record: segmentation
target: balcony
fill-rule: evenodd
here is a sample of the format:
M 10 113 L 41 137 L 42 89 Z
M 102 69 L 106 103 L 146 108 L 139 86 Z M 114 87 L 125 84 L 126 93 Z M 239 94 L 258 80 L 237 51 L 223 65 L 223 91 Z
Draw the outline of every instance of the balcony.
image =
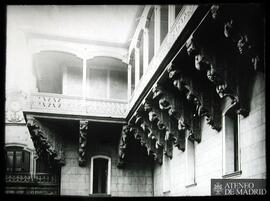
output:
M 77 115 L 91 116 L 100 117 L 124 118 L 125 118 L 126 114 L 127 105 L 127 101 L 122 100 L 106 99 L 99 99 L 85 98 L 74 96 L 70 96 L 57 94 L 45 93 L 31 93 L 29 101 L 29 107 L 30 111 L 35 112 L 53 114 Z
M 5 193 L 10 194 L 40 194 L 51 195 L 55 195 L 59 194 L 59 179 L 56 175 L 45 173 L 39 173 L 32 175 L 28 173 L 7 173 L 5 177 L 6 185 Z

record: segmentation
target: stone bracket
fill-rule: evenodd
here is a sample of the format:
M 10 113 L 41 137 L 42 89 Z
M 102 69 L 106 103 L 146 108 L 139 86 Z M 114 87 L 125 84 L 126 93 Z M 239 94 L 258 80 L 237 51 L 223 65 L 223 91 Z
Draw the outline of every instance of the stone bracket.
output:
M 27 120 L 27 126 L 30 133 L 31 137 L 32 140 L 38 156 L 44 159 L 48 162 L 50 167 L 61 166 L 65 165 L 65 163 L 64 152 L 61 150 L 57 150 L 57 147 L 55 147 L 50 143 L 48 139 L 49 137 L 43 129 L 39 121 L 33 117 L 28 115 Z
M 122 128 L 120 139 L 118 154 L 118 162 L 117 167 L 121 168 L 125 166 L 127 156 L 126 155 L 126 151 L 128 144 L 128 140 L 130 132 L 130 127 L 128 125 L 124 125 Z
M 85 166 L 86 164 L 86 149 L 87 141 L 88 125 L 88 121 L 81 120 L 80 122 L 79 131 L 79 157 L 78 162 L 79 160 L 79 166 Z
M 178 98 L 173 94 L 169 91 L 164 89 L 165 88 L 160 85 L 159 84 L 154 87 L 152 91 L 154 95 L 153 94 L 153 99 L 158 102 L 160 110 L 163 111 L 167 112 L 170 118 L 174 118 L 177 122 L 179 131 L 186 130 L 188 130 L 193 133 L 198 131 L 193 130 L 192 124 L 193 118 L 193 110 L 189 104 L 182 98 Z M 178 134 L 181 136 L 178 142 L 183 141 L 183 137 L 184 138 L 182 134 Z M 156 97 L 155 94 L 160 94 Z
M 193 104 L 195 108 L 193 116 L 196 117 L 205 117 L 208 124 L 214 129 L 218 131 L 221 129 L 221 113 L 219 110 L 220 104 L 219 106 L 219 101 L 216 96 L 211 89 L 206 87 L 202 80 L 197 77 L 193 78 L 195 75 L 190 73 L 185 72 L 185 70 L 181 70 L 177 68 L 174 64 L 170 63 L 167 68 L 167 71 L 169 75 L 169 79 L 172 80 L 173 85 L 178 89 L 181 94 L 183 94 L 187 101 Z

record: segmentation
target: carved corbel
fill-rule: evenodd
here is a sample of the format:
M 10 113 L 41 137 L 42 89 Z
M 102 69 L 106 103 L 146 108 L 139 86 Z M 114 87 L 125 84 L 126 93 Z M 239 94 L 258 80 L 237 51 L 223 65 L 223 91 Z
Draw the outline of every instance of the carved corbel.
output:
M 134 134 L 134 138 L 140 142 L 141 146 L 145 146 L 146 141 L 147 137 L 143 130 L 142 130 L 141 126 L 142 122 L 140 122 L 139 118 L 138 120 L 139 116 L 135 116 L 137 117 L 134 117 L 135 121 L 134 126 L 133 124 L 130 128 L 130 132 Z
M 157 109 L 152 106 L 149 101 L 145 100 L 144 103 L 143 102 L 145 112 L 148 113 L 148 118 L 150 122 L 152 130 L 156 133 L 156 139 L 155 137 L 156 143 L 157 145 L 163 147 L 164 145 L 164 139 L 165 135 L 166 127 L 164 123 L 161 119 L 160 114 Z
M 128 125 L 124 125 L 122 129 L 121 135 L 120 138 L 119 148 L 118 165 L 116 165 L 120 168 L 124 166 L 125 165 L 126 157 L 126 152 L 128 141 L 128 139 L 130 128 Z
M 48 140 L 48 136 L 41 127 L 40 123 L 33 117 L 27 117 L 27 124 L 26 124 L 30 133 L 31 137 L 32 140 L 38 156 L 39 157 L 44 159 L 47 160 L 49 166 L 52 167 L 56 165 L 57 166 L 61 166 L 65 164 L 65 160 L 63 151 L 59 150 L 57 152 L 55 148 Z
M 194 117 L 192 121 L 191 129 L 188 131 L 189 135 L 188 139 L 193 141 L 197 141 L 199 144 L 201 141 L 201 134 L 200 123 L 200 119 L 198 117 Z
M 165 138 L 165 142 L 164 151 L 165 155 L 169 157 L 171 160 L 173 156 L 173 151 L 174 137 L 172 133 L 168 132 L 166 132 Z
M 187 128 L 184 123 L 185 128 L 182 127 L 180 130 L 178 127 L 178 125 L 180 121 L 175 120 L 174 118 L 170 118 L 170 119 L 167 131 L 170 132 L 166 134 L 170 134 L 174 144 L 179 150 L 184 151 L 185 149 L 185 131 Z M 183 120 L 182 122 L 184 122 Z
M 142 146 L 143 145 L 147 147 L 147 145 L 147 143 L 150 141 L 147 139 L 153 140 L 156 138 L 153 138 L 153 133 L 151 129 L 149 129 L 149 127 L 145 122 L 143 118 L 139 113 L 135 114 L 135 124 L 137 127 L 137 129 L 135 135 L 135 139 L 139 139 Z M 148 147 L 152 147 L 150 146 L 148 146 Z M 149 149 L 148 152 L 149 154 Z
M 158 163 L 162 164 L 162 158 L 164 142 L 161 141 L 165 138 L 164 137 L 158 128 L 157 123 L 158 121 L 157 116 L 151 121 L 147 119 L 144 115 L 140 115 L 139 113 L 135 114 L 135 124 L 141 128 L 145 136 L 145 146 L 147 150 L 148 155 L 153 155 L 154 160 L 158 161 Z M 148 111 L 150 113 L 151 111 L 154 112 L 148 101 L 144 101 L 143 106 L 144 104 L 144 110 Z M 151 120 L 151 116 L 150 114 L 150 118 Z
M 221 98 L 228 96 L 233 99 L 235 100 L 234 95 L 230 89 L 225 81 L 225 79 L 223 76 L 224 72 L 224 69 L 218 69 L 216 66 L 216 62 L 214 58 L 216 53 L 212 50 L 214 48 L 212 47 L 203 47 L 207 45 L 200 44 L 198 39 L 196 39 L 192 36 L 187 40 L 186 44 L 187 50 L 189 55 L 191 55 L 189 48 L 193 42 L 197 44 L 192 46 L 196 46 L 195 62 L 195 68 L 198 70 L 202 71 L 206 71 L 207 78 L 216 86 L 216 91 L 220 97 Z M 208 48 L 208 51 L 206 51 L 206 48 Z M 173 66 L 173 64 L 171 68 L 175 67 Z
M 214 5 L 211 7 L 211 11 L 212 17 L 214 20 L 218 19 L 218 18 L 220 15 L 220 6 L 218 5 Z
M 167 70 L 169 74 L 169 79 L 173 80 L 174 83 L 180 83 L 181 87 L 182 88 L 177 87 L 180 85 L 174 85 L 179 91 L 183 91 L 184 87 L 186 89 L 185 96 L 187 100 L 193 104 L 195 108 L 194 113 L 195 111 L 194 116 L 200 116 L 198 117 L 206 116 L 210 117 L 211 115 L 209 112 L 210 109 L 208 104 L 206 103 L 209 102 L 204 100 L 206 96 L 208 96 L 207 92 L 206 94 L 202 93 L 203 87 L 198 86 L 202 83 L 197 83 L 193 80 L 191 78 L 189 79 L 182 71 L 182 75 L 178 69 L 176 69 L 175 65 L 172 64 L 167 67 Z M 183 125 L 184 124 L 180 122 L 180 130 Z M 212 127 L 214 127 L 215 128 L 216 127 L 212 125 Z M 199 82 L 198 80 L 195 81 Z
M 177 120 L 178 122 L 178 130 L 189 129 L 189 127 L 190 121 L 191 121 L 189 116 L 190 110 L 189 111 L 190 106 L 189 106 L 185 103 L 183 99 L 176 99 L 173 94 L 168 91 L 165 93 L 164 89 L 161 96 L 159 96 L 158 105 L 161 111 L 167 112 L 166 113 L 170 116 L 168 117 L 173 118 Z M 159 87 L 154 88 L 153 92 L 157 91 L 158 90 L 162 90 L 161 86 L 157 86 Z M 170 120 L 166 120 L 169 122 L 170 122 Z
M 151 116 L 150 112 L 153 112 L 158 120 L 156 124 L 153 124 L 158 128 L 157 145 L 163 147 L 164 147 L 165 143 L 165 135 L 166 133 L 170 133 L 173 144 L 180 150 L 184 151 L 185 149 L 185 136 L 180 133 L 182 132 L 178 131 L 177 120 L 173 118 L 170 118 L 168 111 L 163 111 L 159 109 L 157 104 L 153 104 L 155 103 L 150 101 L 145 101 L 144 106 L 145 104 L 145 110 L 149 112 L 149 118 L 150 122 Z M 151 93 L 150 96 L 151 98 Z
M 155 152 L 153 154 L 154 160 L 156 161 L 161 165 L 163 162 L 163 148 L 161 147 L 156 147 Z
M 87 139 L 88 125 L 88 121 L 80 121 L 79 134 L 80 134 L 79 139 L 79 166 L 85 166 L 86 164 L 86 151 Z
M 221 23 L 225 24 L 224 25 L 224 33 L 225 37 L 232 40 L 239 54 L 244 57 L 251 62 L 252 70 L 259 70 L 261 65 L 264 65 L 260 61 L 262 60 L 263 52 L 260 50 L 263 49 L 263 44 L 261 44 L 259 33 L 263 31 L 263 24 L 260 18 L 260 14 L 261 10 L 258 6 L 240 6 L 233 11 L 229 8 L 224 8 L 222 14 L 227 17 L 222 17 Z M 241 10 L 241 12 L 238 11 Z

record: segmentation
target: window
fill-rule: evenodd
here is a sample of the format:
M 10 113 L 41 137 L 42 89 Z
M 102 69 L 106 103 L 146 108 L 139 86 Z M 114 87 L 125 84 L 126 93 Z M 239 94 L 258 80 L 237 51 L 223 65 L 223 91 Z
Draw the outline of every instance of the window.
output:
M 154 55 L 155 47 L 154 42 L 155 44 L 155 19 L 154 21 L 155 17 L 155 14 L 154 9 L 153 11 L 150 18 L 149 27 L 149 33 L 148 31 L 149 35 L 148 38 L 149 38 L 148 59 L 148 64 L 150 63 Z
M 160 9 L 160 43 L 161 45 L 168 32 L 168 6 L 161 6 Z
M 239 155 L 239 130 L 238 126 L 239 122 L 238 115 L 233 107 L 232 106 L 223 116 L 223 142 L 224 152 L 223 159 L 223 164 L 224 174 L 227 175 L 236 172 L 240 170 Z
M 30 152 L 23 150 L 23 148 L 21 147 L 13 146 L 11 147 L 6 147 L 6 168 L 7 172 L 20 172 L 29 173 L 30 171 Z
M 134 50 L 130 60 L 130 63 L 132 67 L 131 72 L 131 94 L 132 94 L 135 88 L 135 59 L 133 58 L 135 58 L 134 54 Z
M 170 165 L 170 158 L 163 154 L 163 163 L 162 167 L 163 177 L 163 193 L 166 194 L 170 193 L 171 178 L 170 173 L 171 170 Z
M 91 194 L 110 194 L 110 177 L 111 165 L 111 161 L 109 157 L 103 156 L 95 156 L 91 158 Z
M 185 142 L 186 144 L 186 187 L 196 184 L 195 181 L 195 148 L 194 141 L 189 140 L 187 134 Z
M 144 39 L 144 35 L 142 34 L 140 41 L 139 47 L 140 59 L 139 58 L 140 62 L 140 73 L 139 77 L 141 78 L 144 72 L 143 71 L 143 62 L 144 64 L 143 60 L 143 56 L 144 52 L 143 54 Z

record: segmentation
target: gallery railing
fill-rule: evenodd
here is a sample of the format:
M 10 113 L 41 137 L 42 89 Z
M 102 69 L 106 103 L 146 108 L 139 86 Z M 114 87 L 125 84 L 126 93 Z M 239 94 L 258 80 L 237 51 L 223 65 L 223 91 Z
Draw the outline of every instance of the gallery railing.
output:
M 126 114 L 127 101 L 118 100 L 110 99 L 100 99 L 84 98 L 80 97 L 63 95 L 59 94 L 41 93 L 31 93 L 29 102 L 30 110 L 37 112 L 56 113 L 66 114 L 79 115 L 97 116 L 106 117 L 111 117 L 124 118 Z
M 40 184 L 58 184 L 57 176 L 52 174 L 46 173 L 39 173 L 32 175 L 31 175 L 28 173 L 6 173 L 6 177 L 5 178 L 6 184 L 10 184 L 14 183 L 19 184 L 27 183 Z
M 8 194 L 33 194 L 54 195 L 58 195 L 59 193 L 59 179 L 57 175 L 46 173 L 37 173 L 33 175 L 31 175 L 28 173 L 6 173 L 5 179 L 6 183 L 5 188 L 5 192 Z

